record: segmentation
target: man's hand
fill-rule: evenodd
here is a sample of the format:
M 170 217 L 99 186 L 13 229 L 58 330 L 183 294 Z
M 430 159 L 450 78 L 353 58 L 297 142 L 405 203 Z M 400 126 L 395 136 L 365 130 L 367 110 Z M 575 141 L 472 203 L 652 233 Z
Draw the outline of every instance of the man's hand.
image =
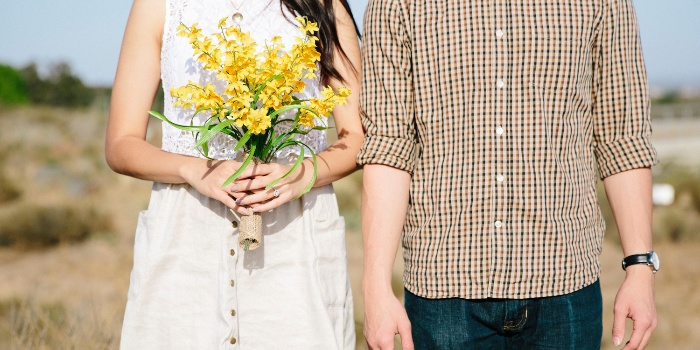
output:
M 650 339 L 651 335 L 657 324 L 657 317 L 654 298 L 654 274 L 648 266 L 639 264 L 626 267 L 627 275 L 616 297 L 614 305 L 614 319 L 612 333 L 614 346 L 619 346 L 625 337 L 625 323 L 627 317 L 633 320 L 633 329 L 629 340 L 622 350 L 645 349 Z
M 397 333 L 401 336 L 402 350 L 413 350 L 414 348 L 411 333 L 411 326 L 405 310 L 398 299 L 391 293 L 369 293 L 365 292 L 365 308 L 364 335 L 370 350 L 394 350 L 394 337 Z

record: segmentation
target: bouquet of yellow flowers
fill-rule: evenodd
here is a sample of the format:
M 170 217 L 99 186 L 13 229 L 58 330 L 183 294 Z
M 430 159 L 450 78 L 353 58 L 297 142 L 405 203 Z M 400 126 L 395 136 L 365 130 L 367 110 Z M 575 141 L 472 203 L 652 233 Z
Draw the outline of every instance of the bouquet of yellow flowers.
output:
M 182 125 L 174 123 L 161 113 L 149 111 L 151 115 L 179 129 L 193 132 L 195 136 L 195 147 L 208 159 L 208 141 L 218 133 L 223 133 L 237 140 L 234 151 L 244 151 L 245 157 L 240 168 L 221 185 L 228 186 L 244 171 L 251 162 L 271 162 L 278 151 L 287 147 L 299 147 L 299 155 L 288 173 L 270 183 L 266 189 L 272 188 L 277 182 L 293 173 L 301 165 L 307 149 L 313 159 L 313 178 L 301 194 L 308 192 L 314 184 L 317 172 L 316 157 L 312 149 L 294 136 L 307 134 L 312 130 L 324 130 L 329 128 L 325 122 L 336 106 L 345 103 L 351 91 L 343 86 L 335 91 L 330 87 L 324 87 L 319 98 L 299 99 L 296 94 L 303 92 L 306 87 L 304 80 L 316 78 L 317 63 L 321 58 L 316 48 L 318 25 L 304 17 L 297 17 L 301 34 L 290 50 L 286 51 L 280 37 L 276 36 L 258 52 L 256 43 L 249 33 L 241 31 L 239 27 L 227 25 L 227 18 L 220 19 L 218 26 L 219 32 L 206 37 L 196 23 L 189 26 L 182 24 L 178 27 L 178 35 L 188 38 L 193 49 L 195 59 L 203 65 L 203 69 L 214 73 L 219 86 L 209 82 L 203 85 L 191 81 L 186 85 L 171 89 L 170 93 L 175 99 L 175 106 L 194 109 L 191 125 Z M 239 244 L 246 250 L 256 248 L 261 244 L 262 220 L 259 212 L 241 219 Z M 194 118 L 201 113 L 206 113 L 208 119 L 201 125 L 195 125 Z M 279 133 L 275 127 L 284 123 L 290 126 Z M 293 113 L 293 118 L 283 116 L 283 112 Z

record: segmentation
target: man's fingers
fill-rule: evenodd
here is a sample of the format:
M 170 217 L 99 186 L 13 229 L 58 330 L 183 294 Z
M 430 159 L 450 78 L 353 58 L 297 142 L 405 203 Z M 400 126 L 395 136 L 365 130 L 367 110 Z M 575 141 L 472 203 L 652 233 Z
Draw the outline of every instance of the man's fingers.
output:
M 633 330 L 630 339 L 626 345 L 623 349 L 625 350 L 638 349 L 643 349 L 644 338 L 648 339 L 651 335 L 652 327 L 653 325 L 651 320 L 645 319 L 634 320 Z
M 391 337 L 387 339 L 386 337 L 379 342 L 378 347 L 374 347 L 374 349 L 381 350 L 392 350 L 394 349 L 394 345 L 393 336 L 391 336 Z
M 414 344 L 412 338 L 411 327 L 410 323 L 402 323 L 404 324 L 399 324 L 399 334 L 401 339 L 402 349 L 403 350 L 414 350 Z
M 373 332 L 367 329 L 364 329 L 365 336 L 368 347 L 371 350 L 394 350 L 394 332 L 385 332 L 381 331 Z
M 647 331 L 644 335 L 639 348 L 641 349 L 645 349 L 647 347 L 650 340 L 652 334 L 653 328 L 651 328 L 647 330 Z
M 630 339 L 627 343 L 623 349 L 624 350 L 634 350 L 638 349 L 644 335 L 644 332 L 640 330 L 635 330 L 633 329 Z
M 626 310 L 623 311 L 616 308 L 614 311 L 614 316 L 612 332 L 613 342 L 614 346 L 619 346 L 622 342 L 625 336 L 625 329 L 626 315 L 627 317 Z

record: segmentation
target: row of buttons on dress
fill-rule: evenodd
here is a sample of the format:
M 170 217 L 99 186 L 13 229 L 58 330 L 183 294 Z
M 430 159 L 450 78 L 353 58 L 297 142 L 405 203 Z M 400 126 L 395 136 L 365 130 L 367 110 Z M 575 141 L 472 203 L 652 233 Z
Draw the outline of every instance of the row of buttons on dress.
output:
M 234 220 L 231 224 L 234 229 L 238 229 L 238 222 Z M 237 339 L 235 337 L 231 337 L 230 342 L 232 345 L 237 343 Z M 232 317 L 236 317 L 236 310 L 231 308 L 230 313 Z M 234 257 L 236 253 L 235 249 L 230 249 L 230 255 Z M 230 285 L 231 287 L 235 287 L 235 283 L 234 279 L 230 279 Z

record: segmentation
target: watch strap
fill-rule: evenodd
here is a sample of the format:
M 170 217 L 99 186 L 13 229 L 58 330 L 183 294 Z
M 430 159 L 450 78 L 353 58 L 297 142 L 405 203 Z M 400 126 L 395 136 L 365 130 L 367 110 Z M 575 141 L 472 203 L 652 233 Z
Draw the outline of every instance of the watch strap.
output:
M 628 266 L 634 265 L 637 264 L 644 264 L 648 265 L 651 263 L 649 257 L 649 253 L 646 253 L 642 254 L 636 254 L 628 256 L 623 259 L 622 263 L 623 271 Z

